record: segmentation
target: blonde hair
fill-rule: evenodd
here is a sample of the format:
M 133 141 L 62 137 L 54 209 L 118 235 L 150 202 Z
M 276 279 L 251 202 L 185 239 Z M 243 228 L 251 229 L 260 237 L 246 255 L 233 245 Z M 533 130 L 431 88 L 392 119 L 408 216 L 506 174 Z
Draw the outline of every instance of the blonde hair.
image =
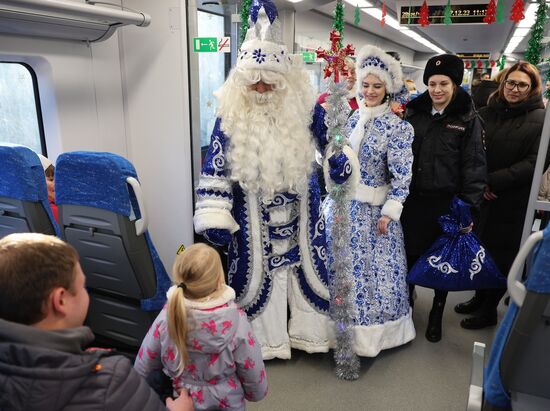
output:
M 196 300 L 206 297 L 214 293 L 224 282 L 223 267 L 218 253 L 211 247 L 201 242 L 190 246 L 182 253 L 176 257 L 172 271 L 172 277 L 177 287 L 173 287 L 168 294 L 167 311 L 169 335 L 179 352 L 180 360 L 178 371 L 182 371 L 188 361 L 187 338 L 189 327 L 188 315 L 184 299 Z

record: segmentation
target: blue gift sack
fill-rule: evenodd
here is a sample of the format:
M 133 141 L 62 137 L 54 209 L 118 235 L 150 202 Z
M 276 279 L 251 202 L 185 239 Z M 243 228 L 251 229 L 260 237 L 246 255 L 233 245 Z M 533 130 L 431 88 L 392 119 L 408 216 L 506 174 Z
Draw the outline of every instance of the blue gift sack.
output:
M 450 214 L 441 216 L 438 221 L 442 228 L 444 234 L 440 236 L 425 254 L 419 258 L 410 270 L 407 277 L 407 282 L 429 288 L 450 291 L 459 291 L 492 288 L 506 288 L 506 278 L 500 273 L 493 260 L 476 235 L 469 227 L 472 221 L 469 205 L 456 197 L 451 201 Z

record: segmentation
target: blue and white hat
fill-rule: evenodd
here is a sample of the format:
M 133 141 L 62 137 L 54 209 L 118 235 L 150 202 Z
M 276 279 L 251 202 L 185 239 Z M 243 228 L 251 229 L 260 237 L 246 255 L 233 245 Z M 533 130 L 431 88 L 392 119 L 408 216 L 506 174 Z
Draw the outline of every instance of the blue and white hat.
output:
M 397 93 L 402 89 L 403 85 L 402 69 L 398 61 L 383 50 L 375 46 L 367 45 L 360 50 L 357 57 L 356 64 L 357 81 L 360 83 L 367 75 L 372 74 L 380 78 L 385 83 L 387 92 L 391 94 Z
M 285 73 L 290 70 L 291 62 L 291 58 L 285 46 L 281 44 L 281 30 L 276 7 L 271 0 L 253 0 L 251 7 L 248 30 L 237 59 L 237 68 L 246 69 L 266 70 Z

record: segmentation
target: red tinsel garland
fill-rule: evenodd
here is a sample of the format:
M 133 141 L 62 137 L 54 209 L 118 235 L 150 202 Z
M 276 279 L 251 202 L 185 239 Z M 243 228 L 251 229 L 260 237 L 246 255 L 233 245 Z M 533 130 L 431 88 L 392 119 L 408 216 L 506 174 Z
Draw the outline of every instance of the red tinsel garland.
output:
M 490 2 L 489 2 L 486 10 L 486 14 L 483 20 L 485 23 L 490 24 L 494 23 L 496 20 L 496 7 L 495 0 L 490 0 Z
M 419 24 L 423 27 L 427 26 L 430 24 L 429 19 L 429 10 L 427 5 L 426 0 L 424 0 L 420 9 L 420 11 Z
M 512 9 L 510 17 L 510 20 L 514 21 L 516 24 L 518 23 L 525 18 L 524 11 L 524 1 L 522 0 L 515 0 Z

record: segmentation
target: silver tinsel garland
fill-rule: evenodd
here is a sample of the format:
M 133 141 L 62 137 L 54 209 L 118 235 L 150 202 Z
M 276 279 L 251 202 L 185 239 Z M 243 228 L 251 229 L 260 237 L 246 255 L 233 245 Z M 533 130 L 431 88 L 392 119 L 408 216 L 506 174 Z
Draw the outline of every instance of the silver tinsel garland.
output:
M 330 314 L 335 323 L 336 346 L 334 354 L 337 378 L 346 380 L 354 380 L 359 378 L 360 361 L 353 349 L 354 334 L 353 323 L 355 306 L 354 301 L 354 283 L 352 273 L 351 253 L 349 247 L 350 230 L 349 199 L 350 189 L 348 180 L 342 184 L 333 184 L 328 194 L 334 202 L 331 249 L 332 257 L 331 270 L 334 275 L 332 286 L 330 306 Z M 325 123 L 328 128 L 327 133 L 328 143 L 325 153 L 333 153 L 338 155 L 348 143 L 347 139 L 342 133 L 347 120 L 349 111 L 349 105 L 347 97 L 346 81 L 335 83 L 331 76 L 328 85 L 329 95 L 327 99 L 328 106 L 326 110 Z

